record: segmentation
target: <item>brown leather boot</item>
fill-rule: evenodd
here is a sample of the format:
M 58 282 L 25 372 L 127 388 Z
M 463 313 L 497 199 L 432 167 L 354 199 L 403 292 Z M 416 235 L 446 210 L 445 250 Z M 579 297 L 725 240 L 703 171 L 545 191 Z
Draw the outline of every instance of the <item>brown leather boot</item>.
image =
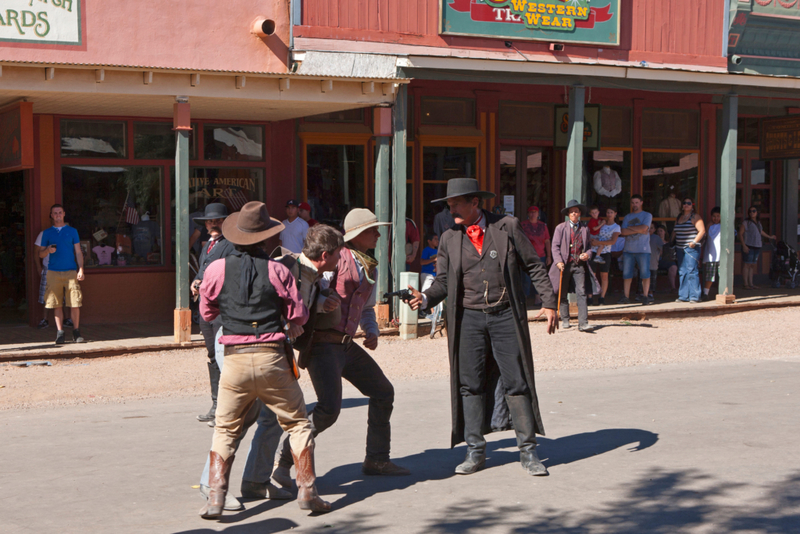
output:
M 293 449 L 292 454 L 296 471 L 296 481 L 298 488 L 298 503 L 301 509 L 320 513 L 329 512 L 331 508 L 330 504 L 319 497 L 316 489 L 315 482 L 316 478 L 314 464 L 313 446 L 309 446 L 304 449 L 297 455 Z
M 209 488 L 208 498 L 205 506 L 201 509 L 200 514 L 203 519 L 214 519 L 218 518 L 222 515 L 229 483 L 230 474 L 234 456 L 229 457 L 227 460 L 223 461 L 221 456 L 214 451 L 210 451 Z

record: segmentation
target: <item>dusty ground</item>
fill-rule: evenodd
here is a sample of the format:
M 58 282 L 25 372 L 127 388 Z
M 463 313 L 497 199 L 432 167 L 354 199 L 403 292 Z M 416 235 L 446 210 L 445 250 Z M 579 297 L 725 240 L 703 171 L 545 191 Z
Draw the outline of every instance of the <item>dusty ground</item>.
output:
M 595 322 L 596 332 L 592 334 L 579 333 L 575 327 L 552 336 L 545 336 L 543 323 L 531 324 L 536 369 L 540 372 L 559 369 L 614 368 L 701 360 L 768 359 L 796 355 L 800 349 L 800 337 L 797 326 L 800 322 L 800 308 L 786 308 L 777 310 L 740 313 L 720 317 L 634 322 Z M 93 359 L 54 360 L 49 367 L 18 367 L 8 364 L 0 366 L 0 409 L 43 407 L 92 403 L 117 403 L 146 398 L 208 396 L 208 379 L 204 350 L 186 351 L 168 351 Z M 382 338 L 374 356 L 389 378 L 396 381 L 440 378 L 449 375 L 446 340 L 442 338 L 402 341 L 395 337 Z M 305 374 L 301 379 L 305 386 L 308 379 Z

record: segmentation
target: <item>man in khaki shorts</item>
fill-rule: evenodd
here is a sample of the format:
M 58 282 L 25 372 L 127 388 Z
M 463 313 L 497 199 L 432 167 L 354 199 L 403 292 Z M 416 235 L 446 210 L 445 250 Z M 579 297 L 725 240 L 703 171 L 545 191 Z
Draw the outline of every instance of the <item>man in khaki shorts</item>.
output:
M 314 455 L 314 441 L 302 391 L 297 381 L 293 354 L 287 346 L 287 338 L 299 338 L 310 315 L 297 289 L 295 280 L 287 267 L 270 259 L 265 249 L 267 239 L 284 229 L 280 222 L 271 218 L 265 205 L 260 202 L 248 202 L 240 211 L 229 216 L 222 225 L 222 235 L 235 246 L 235 252 L 213 262 L 207 267 L 200 289 L 200 311 L 204 319 L 209 322 L 221 315 L 222 335 L 218 340 L 225 348 L 225 357 L 220 379 L 213 440 L 209 458 L 209 499 L 199 514 L 206 519 L 218 519 L 222 514 L 238 437 L 242 431 L 245 416 L 258 398 L 276 415 L 280 426 L 288 433 L 292 456 L 297 467 L 298 502 L 301 509 L 327 513 L 331 506 L 318 496 L 315 484 Z
M 53 309 L 57 330 L 56 344 L 65 344 L 65 339 L 63 305 L 69 306 L 73 327 L 73 340 L 78 343 L 85 342 L 79 331 L 80 308 L 82 304 L 82 295 L 79 282 L 84 280 L 83 259 L 78 232 L 72 227 L 65 224 L 65 212 L 62 205 L 55 204 L 51 207 L 50 216 L 54 225 L 42 233 L 41 245 L 38 249 L 39 258 L 43 259 L 49 256 L 49 262 L 45 293 L 45 308 Z

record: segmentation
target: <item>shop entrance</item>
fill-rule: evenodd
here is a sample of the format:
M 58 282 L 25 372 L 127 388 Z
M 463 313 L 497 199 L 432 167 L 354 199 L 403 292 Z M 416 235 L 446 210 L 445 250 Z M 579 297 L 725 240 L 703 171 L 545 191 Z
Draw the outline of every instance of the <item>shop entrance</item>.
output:
M 551 209 L 551 204 L 553 192 L 550 187 L 551 183 L 552 153 L 550 149 L 538 147 L 511 147 L 503 146 L 500 152 L 500 195 L 499 204 L 505 207 L 507 214 L 512 212 L 508 209 L 513 205 L 513 215 L 521 220 L 525 220 L 527 216 L 527 209 L 531 206 L 538 206 L 540 213 L 540 220 L 554 226 L 557 220 Z M 513 196 L 513 201 L 508 203 L 504 202 L 509 196 Z
M 20 171 L 0 174 L 0 181 L 4 186 L 4 196 L 0 200 L 0 326 L 22 324 L 27 322 L 26 280 L 25 259 L 26 252 L 25 231 L 24 173 Z
M 738 220 L 737 225 L 741 223 L 743 217 L 750 206 L 755 206 L 759 211 L 759 215 L 764 231 L 769 234 L 775 234 L 773 220 L 772 185 L 775 178 L 772 162 L 759 159 L 759 149 L 739 149 L 737 158 L 736 184 L 736 199 L 735 212 Z

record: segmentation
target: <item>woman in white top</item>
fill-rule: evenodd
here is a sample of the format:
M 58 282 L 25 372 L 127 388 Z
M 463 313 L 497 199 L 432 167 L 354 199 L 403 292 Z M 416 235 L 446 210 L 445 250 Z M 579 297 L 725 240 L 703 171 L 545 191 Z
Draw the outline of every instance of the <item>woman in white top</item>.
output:
M 605 305 L 604 298 L 608 289 L 609 277 L 609 271 L 611 263 L 611 247 L 616 243 L 621 231 L 620 227 L 615 221 L 617 213 L 615 208 L 609 207 L 606 211 L 606 223 L 601 229 L 596 239 L 591 239 L 591 246 L 598 247 L 598 256 L 602 258 L 606 262 L 603 264 L 595 264 L 594 270 L 600 274 L 601 290 L 598 303 L 600 305 Z
M 750 206 L 747 216 L 740 227 L 739 234 L 739 238 L 742 246 L 743 266 L 742 273 L 744 281 L 744 289 L 758 289 L 753 283 L 753 277 L 762 246 L 762 237 L 769 239 L 775 240 L 776 236 L 765 233 L 759 219 L 759 211 L 757 206 Z

